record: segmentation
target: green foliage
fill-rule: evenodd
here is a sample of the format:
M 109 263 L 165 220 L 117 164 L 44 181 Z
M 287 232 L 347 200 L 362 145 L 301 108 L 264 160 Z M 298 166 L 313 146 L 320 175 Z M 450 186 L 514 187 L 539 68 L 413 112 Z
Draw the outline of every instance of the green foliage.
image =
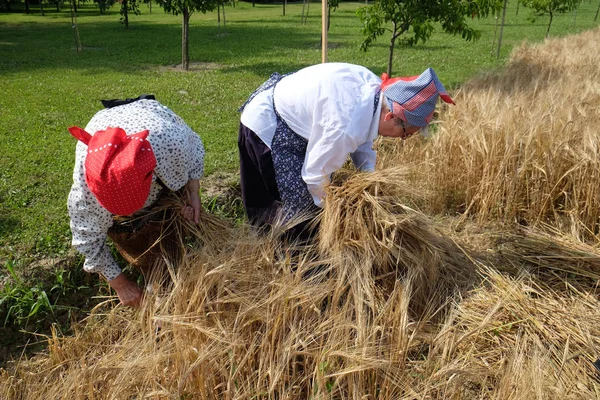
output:
M 5 316 L 3 323 L 5 327 L 8 324 L 20 324 L 27 323 L 31 317 L 37 318 L 40 315 L 45 315 L 47 311 L 53 312 L 47 295 L 45 291 L 36 286 L 30 288 L 24 285 L 21 279 L 15 273 L 12 262 L 6 262 L 5 267 L 14 281 L 6 284 L 0 293 L 0 309 Z
M 553 18 L 555 14 L 560 14 L 572 11 L 578 8 L 582 2 L 582 0 L 519 0 L 521 4 L 531 9 L 531 13 L 527 19 L 534 24 L 538 18 L 546 15 L 550 16 L 546 32 L 546 38 L 548 35 L 552 24 Z
M 218 196 L 214 196 L 207 199 L 203 199 L 203 207 L 208 212 L 232 220 L 237 223 L 242 223 L 245 219 L 245 213 L 241 199 L 239 197 L 222 200 Z
M 75 292 L 90 289 L 87 285 L 76 284 L 71 273 L 61 268 L 54 272 L 53 280 L 38 282 L 32 285 L 23 281 L 15 272 L 13 262 L 6 262 L 5 266 L 10 278 L 0 291 L 0 315 L 3 315 L 3 326 L 11 325 L 26 329 L 42 329 L 52 323 L 57 323 L 57 311 L 72 311 L 75 307 L 59 304 Z
M 217 0 L 157 0 L 158 4 L 167 12 L 169 12 L 175 15 L 179 15 L 183 13 L 187 9 L 191 13 L 196 11 L 204 13 L 212 11 L 216 8 L 219 1 Z
M 424 43 L 429 40 L 434 30 L 434 24 L 439 24 L 443 31 L 454 35 L 458 34 L 466 41 L 478 39 L 482 34 L 467 23 L 467 17 L 487 17 L 491 12 L 501 8 L 501 1 L 492 0 L 375 0 L 374 4 L 368 5 L 357 10 L 358 15 L 363 24 L 362 31 L 364 38 L 360 48 L 365 51 L 371 46 L 376 39 L 387 31 L 391 32 L 390 45 L 390 58 L 397 39 L 400 38 L 401 43 L 410 46 L 416 45 L 420 42 Z M 391 64 L 388 64 L 388 74 L 391 74 Z
M 104 14 L 104 12 L 114 5 L 115 1 L 116 0 L 94 0 L 100 10 L 101 13 Z M 139 12 L 139 7 L 138 10 Z
M 543 16 L 547 14 L 563 13 L 575 10 L 582 2 L 582 0 L 520 0 L 521 4 L 531 9 L 536 17 Z
M 334 10 L 334 11 L 338 8 L 340 4 L 340 0 L 328 0 L 328 7 L 330 10 Z
M 129 25 L 129 16 L 133 14 L 134 15 L 141 15 L 139 8 L 138 0 L 121 0 L 120 15 L 121 15 L 120 22 L 123 23 L 128 29 Z

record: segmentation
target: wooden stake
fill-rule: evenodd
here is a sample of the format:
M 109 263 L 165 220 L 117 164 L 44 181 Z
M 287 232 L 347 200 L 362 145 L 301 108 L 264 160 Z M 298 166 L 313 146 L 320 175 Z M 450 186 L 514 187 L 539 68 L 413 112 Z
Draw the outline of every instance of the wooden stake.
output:
M 327 61 L 328 42 L 327 39 L 327 20 L 328 12 L 327 14 L 328 6 L 328 0 L 322 0 L 322 63 L 326 63 Z

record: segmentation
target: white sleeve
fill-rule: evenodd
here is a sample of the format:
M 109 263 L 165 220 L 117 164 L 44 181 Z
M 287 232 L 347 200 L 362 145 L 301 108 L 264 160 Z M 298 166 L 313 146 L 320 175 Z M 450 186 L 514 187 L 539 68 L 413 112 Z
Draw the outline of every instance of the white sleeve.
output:
M 346 82 L 344 88 L 327 92 L 345 94 L 333 99 L 328 96 L 320 96 L 313 106 L 313 122 L 302 172 L 302 177 L 306 183 L 316 205 L 321 207 L 325 196 L 325 187 L 330 183 L 330 175 L 343 166 L 349 154 L 354 153 L 365 141 L 373 116 L 373 96 L 372 92 L 362 90 L 361 82 Z
M 325 188 L 330 182 L 330 175 L 343 166 L 347 158 L 348 154 L 354 152 L 357 148 L 356 144 L 352 138 L 340 132 L 325 132 L 321 131 L 317 132 L 313 131 L 308 146 L 302 171 L 302 176 L 307 185 L 308 189 L 312 196 L 314 203 L 321 208 L 325 197 Z
M 373 172 L 375 169 L 376 157 L 376 153 L 373 149 L 373 141 L 367 141 L 358 147 L 357 150 L 350 154 L 352 161 L 356 168 L 363 172 Z
M 189 166 L 189 179 L 199 179 L 202 177 L 204 169 L 204 163 L 205 151 L 200 136 L 194 132 L 191 128 L 187 128 L 188 132 L 189 131 L 187 143 Z
M 87 147 L 78 141 L 76 160 L 73 176 L 74 181 L 68 199 L 68 209 L 70 217 L 70 223 L 72 234 L 72 245 L 85 256 L 84 270 L 101 274 L 108 280 L 114 279 L 121 271 L 113 257 L 106 242 L 108 230 L 113 222 L 111 213 L 101 206 L 89 189 L 85 180 L 83 165 Z

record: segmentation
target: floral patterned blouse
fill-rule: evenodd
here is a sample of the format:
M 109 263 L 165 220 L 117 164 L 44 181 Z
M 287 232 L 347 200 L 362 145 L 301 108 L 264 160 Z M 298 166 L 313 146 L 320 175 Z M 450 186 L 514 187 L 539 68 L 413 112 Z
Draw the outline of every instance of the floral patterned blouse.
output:
M 91 134 L 109 127 L 121 127 L 129 136 L 146 129 L 150 132 L 147 138 L 155 154 L 157 163 L 150 192 L 144 206 L 145 209 L 156 201 L 162 188 L 156 181 L 157 176 L 170 190 L 180 190 L 190 179 L 199 179 L 203 172 L 205 151 L 200 137 L 178 116 L 170 109 L 154 100 L 140 100 L 132 103 L 98 111 L 84 129 Z M 85 256 L 84 270 L 99 273 L 109 280 L 116 278 L 121 270 L 112 256 L 106 242 L 108 229 L 113 225 L 113 215 L 101 206 L 86 184 L 84 164 L 87 146 L 79 141 L 76 148 L 76 160 L 73 175 L 73 183 L 68 199 L 68 209 L 71 221 L 72 245 Z

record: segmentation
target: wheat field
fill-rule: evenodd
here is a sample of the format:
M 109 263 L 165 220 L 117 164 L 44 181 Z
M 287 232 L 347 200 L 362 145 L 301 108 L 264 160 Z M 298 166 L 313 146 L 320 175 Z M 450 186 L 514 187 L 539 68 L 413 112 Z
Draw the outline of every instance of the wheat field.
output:
M 452 94 L 458 105 L 439 109 L 437 132 L 431 139 L 413 138 L 404 142 L 379 141 L 379 171 L 367 175 L 341 170 L 329 189 L 316 241 L 308 245 L 283 244 L 275 236 L 257 236 L 244 227 L 232 226 L 206 214 L 195 246 L 189 246 L 181 265 L 169 265 L 170 281 L 148 294 L 140 311 L 118 307 L 113 297 L 102 304 L 67 337 L 48 337 L 48 351 L 0 370 L 0 399 L 595 399 L 600 398 L 600 377 L 591 363 L 600 355 L 600 258 L 598 232 L 600 213 L 600 29 L 516 49 L 505 69 L 474 78 Z

